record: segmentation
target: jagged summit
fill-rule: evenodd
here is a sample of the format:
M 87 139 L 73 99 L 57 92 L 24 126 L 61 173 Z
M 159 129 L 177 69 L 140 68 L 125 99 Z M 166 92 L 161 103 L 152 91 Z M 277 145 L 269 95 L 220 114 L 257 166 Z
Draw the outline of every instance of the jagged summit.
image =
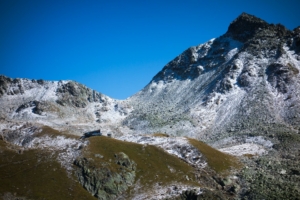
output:
M 158 83 L 161 80 L 167 83 L 176 80 L 193 80 L 203 74 L 222 64 L 223 65 L 229 61 L 237 53 L 236 49 L 240 52 L 247 52 L 256 55 L 261 55 L 269 58 L 274 56 L 278 58 L 284 53 L 283 49 L 284 45 L 287 45 L 297 52 L 299 52 L 300 38 L 299 33 L 299 29 L 296 28 L 292 31 L 286 29 L 283 25 L 279 24 L 276 25 L 267 23 L 267 22 L 253 15 L 243 13 L 235 19 L 229 26 L 228 31 L 223 35 L 217 38 L 211 40 L 206 43 L 191 47 L 186 50 L 171 61 L 150 81 Z
M 281 39 L 291 36 L 293 32 L 289 30 L 284 26 L 281 24 L 275 24 L 277 25 L 267 23 L 267 22 L 253 15 L 251 15 L 246 13 L 242 13 L 241 15 L 236 18 L 233 22 L 231 22 L 225 35 L 228 36 L 232 37 L 232 38 L 241 42 L 248 42 L 255 38 L 255 39 L 263 37 L 271 37 L 275 35 Z M 296 29 L 293 31 L 296 32 Z
M 293 31 L 288 30 L 281 24 L 276 25 L 270 24 L 252 15 L 244 13 L 231 23 L 226 34 L 194 47 L 189 48 L 165 66 L 144 89 L 131 98 L 132 102 L 136 102 L 138 109 L 125 119 L 124 123 L 133 129 L 142 130 L 152 128 L 156 131 L 172 132 L 179 135 L 189 133 L 202 139 L 207 136 L 207 140 L 215 141 L 214 135 L 218 137 L 229 130 L 238 130 L 239 135 L 245 130 L 249 131 L 249 127 L 257 132 L 260 123 L 262 127 L 273 127 L 268 124 L 277 122 L 291 124 L 296 124 L 300 122 L 300 118 L 294 117 L 300 106 L 289 107 L 290 103 L 297 105 L 298 99 L 296 94 L 300 93 L 299 80 L 300 61 L 299 48 L 299 32 L 297 28 Z M 252 99 L 261 99 L 256 102 Z
M 209 71 L 215 67 L 230 60 L 236 52 L 237 49 L 255 54 L 259 54 L 261 52 L 266 52 L 267 56 L 273 56 L 273 49 L 279 57 L 282 51 L 282 45 L 290 35 L 291 36 L 292 32 L 288 30 L 283 26 L 279 24 L 277 25 L 269 24 L 263 20 L 247 13 L 243 13 L 229 25 L 228 31 L 223 35 L 217 38 L 211 40 L 204 44 L 203 44 L 189 48 L 170 62 L 151 80 L 158 83 L 161 79 L 165 82 L 170 82 L 173 80 L 184 80 L 188 79 L 193 80 L 202 74 Z
M 247 41 L 250 37 L 254 35 L 259 29 L 263 29 L 268 27 L 269 25 L 267 22 L 259 18 L 252 15 L 245 13 L 243 13 L 239 16 L 232 22 L 231 23 L 228 28 L 227 34 L 231 36 L 235 39 L 240 41 L 243 42 Z

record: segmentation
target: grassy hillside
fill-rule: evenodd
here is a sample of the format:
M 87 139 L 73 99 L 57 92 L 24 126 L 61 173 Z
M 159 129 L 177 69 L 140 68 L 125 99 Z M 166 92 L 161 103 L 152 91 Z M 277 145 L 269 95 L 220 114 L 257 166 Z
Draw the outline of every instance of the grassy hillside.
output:
M 194 139 L 188 138 L 189 142 L 195 147 L 204 155 L 207 160 L 208 165 L 219 174 L 224 174 L 228 173 L 229 170 L 232 169 L 236 168 L 237 169 L 242 167 L 242 165 L 238 160 L 237 158 L 228 154 L 221 152 L 216 149 L 213 148 L 201 141 L 196 140 Z
M 6 144 L 0 140 L 0 197 L 9 192 L 19 197 L 25 197 L 29 199 L 95 199 L 85 190 L 82 187 L 73 177 L 69 177 L 66 172 L 54 158 L 50 153 L 42 150 L 30 150 L 21 152 L 19 149 L 12 146 L 8 149 Z
M 169 154 L 162 149 L 158 147 L 150 145 L 144 145 L 122 141 L 107 137 L 106 136 L 88 138 L 89 144 L 82 149 L 84 158 L 89 160 L 91 169 L 96 169 L 107 168 L 112 172 L 119 173 L 122 166 L 115 162 L 116 154 L 122 152 L 126 154 L 130 159 L 136 163 L 135 177 L 135 181 L 132 187 L 130 187 L 124 197 L 129 198 L 138 190 L 138 193 L 146 193 L 158 185 L 161 186 L 180 185 L 199 186 L 202 188 L 215 188 L 216 184 L 212 178 L 213 174 L 216 172 L 221 175 L 226 175 L 229 170 L 233 168 L 238 168 L 241 166 L 235 157 L 223 153 L 209 146 L 202 142 L 192 139 L 188 139 L 190 143 L 198 149 L 204 156 L 208 163 L 208 167 L 216 171 L 211 173 L 203 173 L 193 167 L 182 160 L 174 156 Z M 80 185 L 77 178 L 73 175 L 68 175 L 66 171 L 56 160 L 58 152 L 51 152 L 48 150 L 28 150 L 22 151 L 20 147 L 13 146 L 0 140 L 0 198 L 9 193 L 17 197 L 23 197 L 27 199 L 95 199 L 92 195 Z M 39 137 L 47 135 L 54 137 L 61 135 L 69 138 L 78 139 L 76 136 L 69 135 L 55 130 L 49 127 L 43 127 L 41 132 L 34 136 Z M 168 137 L 168 135 L 157 133 L 155 137 Z
M 106 137 L 89 137 L 90 144 L 85 151 L 85 156 L 89 157 L 93 157 L 95 164 L 99 163 L 104 162 L 110 163 L 111 171 L 116 170 L 113 168 L 120 167 L 113 162 L 115 154 L 119 152 L 123 152 L 131 158 L 137 165 L 137 173 L 136 180 L 140 182 L 142 187 L 147 188 L 157 183 L 162 185 L 166 185 L 170 184 L 174 182 L 179 182 L 185 184 L 199 185 L 194 179 L 194 169 L 186 163 L 176 157 L 171 155 L 167 153 L 163 150 L 157 147 L 150 145 L 144 145 L 121 141 Z M 96 157 L 95 154 L 101 154 L 103 158 Z

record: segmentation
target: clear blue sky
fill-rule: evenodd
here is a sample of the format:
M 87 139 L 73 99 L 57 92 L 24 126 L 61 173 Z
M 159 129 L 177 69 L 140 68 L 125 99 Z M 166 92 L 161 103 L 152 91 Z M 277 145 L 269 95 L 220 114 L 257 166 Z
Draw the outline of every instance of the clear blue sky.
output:
M 255 15 L 271 23 L 281 23 L 289 29 L 293 29 L 300 25 L 300 0 L 148 0 L 138 0 L 134 1 L 128 0 L 69 0 L 0 0 L 0 74 L 15 78 L 22 78 L 52 80 L 74 80 L 111 97 L 119 99 L 124 99 L 136 93 L 149 83 L 153 76 L 157 73 L 170 61 L 189 47 L 203 43 L 212 38 L 217 37 L 225 33 L 231 21 L 243 12 Z

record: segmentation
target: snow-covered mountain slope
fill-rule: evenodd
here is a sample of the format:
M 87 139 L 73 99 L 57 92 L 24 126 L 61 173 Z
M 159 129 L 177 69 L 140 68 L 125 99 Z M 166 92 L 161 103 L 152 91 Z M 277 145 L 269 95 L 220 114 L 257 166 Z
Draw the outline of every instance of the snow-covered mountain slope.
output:
M 144 89 L 128 99 L 123 101 L 112 99 L 73 81 L 51 81 L 20 79 L 11 79 L 4 76 L 0 76 L 0 104 L 1 108 L 0 115 L 3 119 L 25 121 L 32 121 L 61 128 L 67 128 L 77 135 L 85 131 L 101 128 L 107 132 L 113 132 L 118 135 L 129 133 L 148 133 L 161 132 L 177 136 L 187 136 L 204 140 L 220 147 L 225 147 L 226 138 L 238 135 L 243 138 L 250 134 L 257 135 L 264 133 L 268 135 L 277 130 L 290 130 L 295 131 L 299 130 L 300 115 L 299 85 L 300 55 L 300 27 L 290 31 L 280 24 L 276 25 L 270 24 L 254 16 L 244 13 L 231 23 L 226 34 L 197 46 L 189 48 L 166 65 L 151 81 Z
M 244 135 L 252 134 L 257 135 L 264 133 L 270 134 L 278 129 L 291 130 L 299 128 L 300 116 L 298 116 L 300 109 L 299 95 L 300 91 L 299 87 L 300 81 L 299 77 L 300 63 L 300 27 L 290 31 L 280 24 L 276 25 L 270 24 L 254 16 L 243 13 L 234 21 L 230 25 L 227 32 L 218 38 L 209 41 L 205 43 L 188 49 L 166 65 L 152 80 L 144 89 L 133 96 L 129 99 L 135 109 L 124 121 L 124 124 L 139 132 L 165 132 L 169 134 L 180 136 L 189 136 L 215 143 L 229 136 Z
M 38 123 L 51 126 L 60 129 L 66 129 L 75 134 L 81 134 L 85 131 L 96 129 L 98 129 L 106 124 L 113 125 L 117 125 L 131 110 L 128 104 L 124 101 L 115 100 L 88 88 L 83 85 L 73 81 L 48 81 L 40 80 L 18 79 L 12 79 L 4 76 L 0 76 L 0 108 L 0 115 L 3 120 L 21 121 Z
M 161 132 L 177 136 L 188 136 L 204 140 L 220 147 L 226 145 L 220 142 L 229 137 L 239 135 L 243 137 L 249 134 L 258 135 L 262 133 L 272 134 L 273 130 L 298 130 L 300 119 L 299 81 L 300 59 L 300 27 L 290 31 L 280 24 L 274 25 L 248 14 L 243 13 L 231 23 L 226 34 L 197 46 L 189 48 L 166 65 L 151 81 L 144 89 L 128 99 L 123 101 L 112 99 L 73 81 L 51 81 L 20 79 L 11 79 L 4 76 L 0 76 L 0 104 L 1 108 L 0 115 L 3 119 L 33 121 L 59 128 L 66 127 L 78 135 L 84 131 L 100 128 L 119 135 L 127 133 L 148 133 Z

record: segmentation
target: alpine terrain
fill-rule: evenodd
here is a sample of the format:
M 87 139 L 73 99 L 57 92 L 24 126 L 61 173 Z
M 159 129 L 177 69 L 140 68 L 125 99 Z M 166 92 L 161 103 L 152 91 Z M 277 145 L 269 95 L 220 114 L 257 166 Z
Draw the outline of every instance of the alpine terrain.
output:
M 142 90 L 125 100 L 116 100 L 73 81 L 49 81 L 18 78 L 14 79 L 0 75 L 0 198 L 5 199 L 183 199 L 299 199 L 300 193 L 300 26 L 291 31 L 280 24 L 270 24 L 252 15 L 243 13 L 230 24 L 226 33 L 203 44 L 189 48 L 166 65 Z

